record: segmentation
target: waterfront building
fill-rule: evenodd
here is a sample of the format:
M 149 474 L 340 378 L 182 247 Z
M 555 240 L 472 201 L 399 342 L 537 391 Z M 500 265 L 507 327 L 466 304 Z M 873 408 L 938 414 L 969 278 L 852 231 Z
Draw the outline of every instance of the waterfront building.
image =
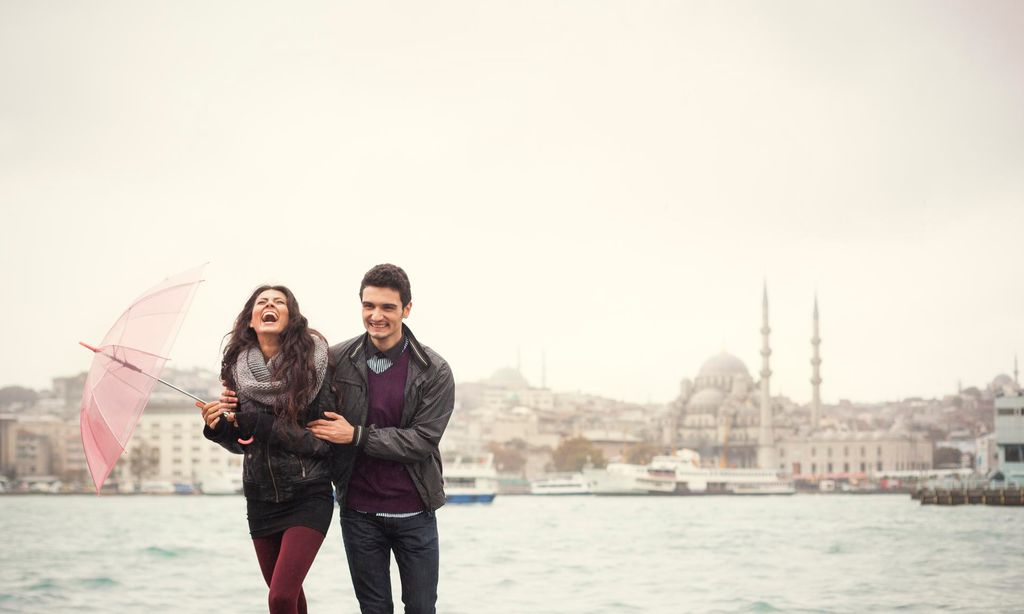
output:
M 624 462 L 631 449 L 643 443 L 643 440 L 629 433 L 595 429 L 582 432 L 581 436 L 600 450 L 605 461 L 612 462 Z
M 1019 393 L 995 398 L 995 442 L 998 453 L 998 471 L 1002 473 L 1005 481 L 1024 486 L 1024 395 Z
M 904 471 L 921 471 L 933 468 L 933 445 L 926 435 L 897 428 L 889 431 L 868 431 L 864 432 L 833 430 L 820 431 L 806 435 L 795 435 L 782 438 L 777 442 L 778 464 L 779 469 L 791 472 L 795 479 L 815 480 L 825 478 L 831 479 L 862 478 L 885 472 Z
M 983 476 L 987 476 L 998 470 L 999 464 L 999 450 L 996 444 L 996 436 L 994 432 L 989 433 L 977 438 L 975 445 L 975 472 Z
M 0 475 L 9 476 L 14 474 L 14 470 L 16 459 L 16 429 L 17 419 L 16 415 L 7 413 L 0 413 Z
M 52 475 L 53 471 L 51 459 L 50 437 L 27 430 L 18 430 L 16 440 L 16 450 L 15 473 L 17 477 Z
M 241 475 L 241 455 L 232 454 L 203 436 L 203 424 L 199 410 L 187 400 L 181 400 L 180 395 L 175 403 L 150 404 L 143 413 L 127 448 L 115 470 L 120 483 L 134 484 L 142 480 L 155 480 L 176 483 L 199 483 L 203 481 Z M 153 463 L 146 467 L 144 476 L 132 476 L 131 458 L 136 449 L 140 447 L 153 456 Z

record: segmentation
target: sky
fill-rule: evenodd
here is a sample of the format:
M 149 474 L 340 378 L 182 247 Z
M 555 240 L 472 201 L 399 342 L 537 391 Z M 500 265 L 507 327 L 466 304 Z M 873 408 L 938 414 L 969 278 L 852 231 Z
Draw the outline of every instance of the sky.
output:
M 1015 353 L 1024 353 L 1024 112 L 1024 5 L 1016 1 L 796 2 L 541 1 L 420 3 L 94 2 L 8 0 L 0 4 L 0 251 L 7 349 L 0 358 L 0 384 L 47 388 L 51 378 L 87 370 L 92 356 L 76 342 L 98 342 L 132 299 L 168 276 L 208 261 L 205 278 L 170 356 L 174 366 L 218 368 L 221 341 L 252 289 L 265 281 L 291 286 L 311 324 L 335 343 L 362 332 L 357 288 L 363 273 L 377 262 L 396 262 L 413 280 L 412 331 L 451 363 L 457 381 L 474 381 L 517 363 L 530 383 L 564 391 L 582 391 L 635 402 L 669 402 L 708 357 L 727 350 L 759 372 L 762 286 L 770 299 L 772 393 L 810 401 L 811 313 L 816 292 L 821 310 L 822 400 L 878 401 L 938 396 L 1012 372 Z

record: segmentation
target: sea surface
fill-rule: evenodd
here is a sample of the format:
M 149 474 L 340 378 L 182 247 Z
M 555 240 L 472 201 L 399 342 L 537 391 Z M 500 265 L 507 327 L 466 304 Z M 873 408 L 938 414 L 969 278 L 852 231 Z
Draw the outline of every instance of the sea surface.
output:
M 905 496 L 798 495 L 787 497 L 612 498 L 503 496 L 490 505 L 448 506 L 438 511 L 442 555 L 438 613 L 482 613 L 869 612 L 982 612 L 1024 610 L 1024 508 L 922 506 Z M 0 496 L 0 612 L 178 612 L 223 614 L 266 611 L 266 591 L 247 532 L 242 496 L 23 496 Z M 336 520 L 304 585 L 311 612 L 358 612 L 348 574 Z M 400 586 L 393 573 L 394 593 L 401 613 Z

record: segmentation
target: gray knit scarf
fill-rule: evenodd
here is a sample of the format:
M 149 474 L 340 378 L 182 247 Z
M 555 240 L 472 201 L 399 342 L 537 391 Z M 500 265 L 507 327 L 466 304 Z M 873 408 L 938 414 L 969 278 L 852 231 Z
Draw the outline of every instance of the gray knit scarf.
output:
M 239 395 L 268 406 L 274 406 L 284 387 L 285 381 L 272 379 L 272 373 L 281 355 L 280 353 L 266 361 L 259 347 L 250 347 L 238 355 L 234 369 L 234 373 Z M 324 340 L 314 334 L 314 364 L 316 371 L 316 379 L 314 391 L 319 391 L 327 370 L 328 358 L 328 346 Z

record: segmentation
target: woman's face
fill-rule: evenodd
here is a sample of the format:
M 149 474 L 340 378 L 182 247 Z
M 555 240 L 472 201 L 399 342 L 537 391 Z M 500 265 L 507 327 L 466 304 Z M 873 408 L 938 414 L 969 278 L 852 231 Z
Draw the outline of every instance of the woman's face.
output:
M 285 294 L 277 290 L 268 289 L 258 295 L 254 304 L 251 316 L 250 325 L 258 335 L 280 335 L 288 325 L 288 302 Z

